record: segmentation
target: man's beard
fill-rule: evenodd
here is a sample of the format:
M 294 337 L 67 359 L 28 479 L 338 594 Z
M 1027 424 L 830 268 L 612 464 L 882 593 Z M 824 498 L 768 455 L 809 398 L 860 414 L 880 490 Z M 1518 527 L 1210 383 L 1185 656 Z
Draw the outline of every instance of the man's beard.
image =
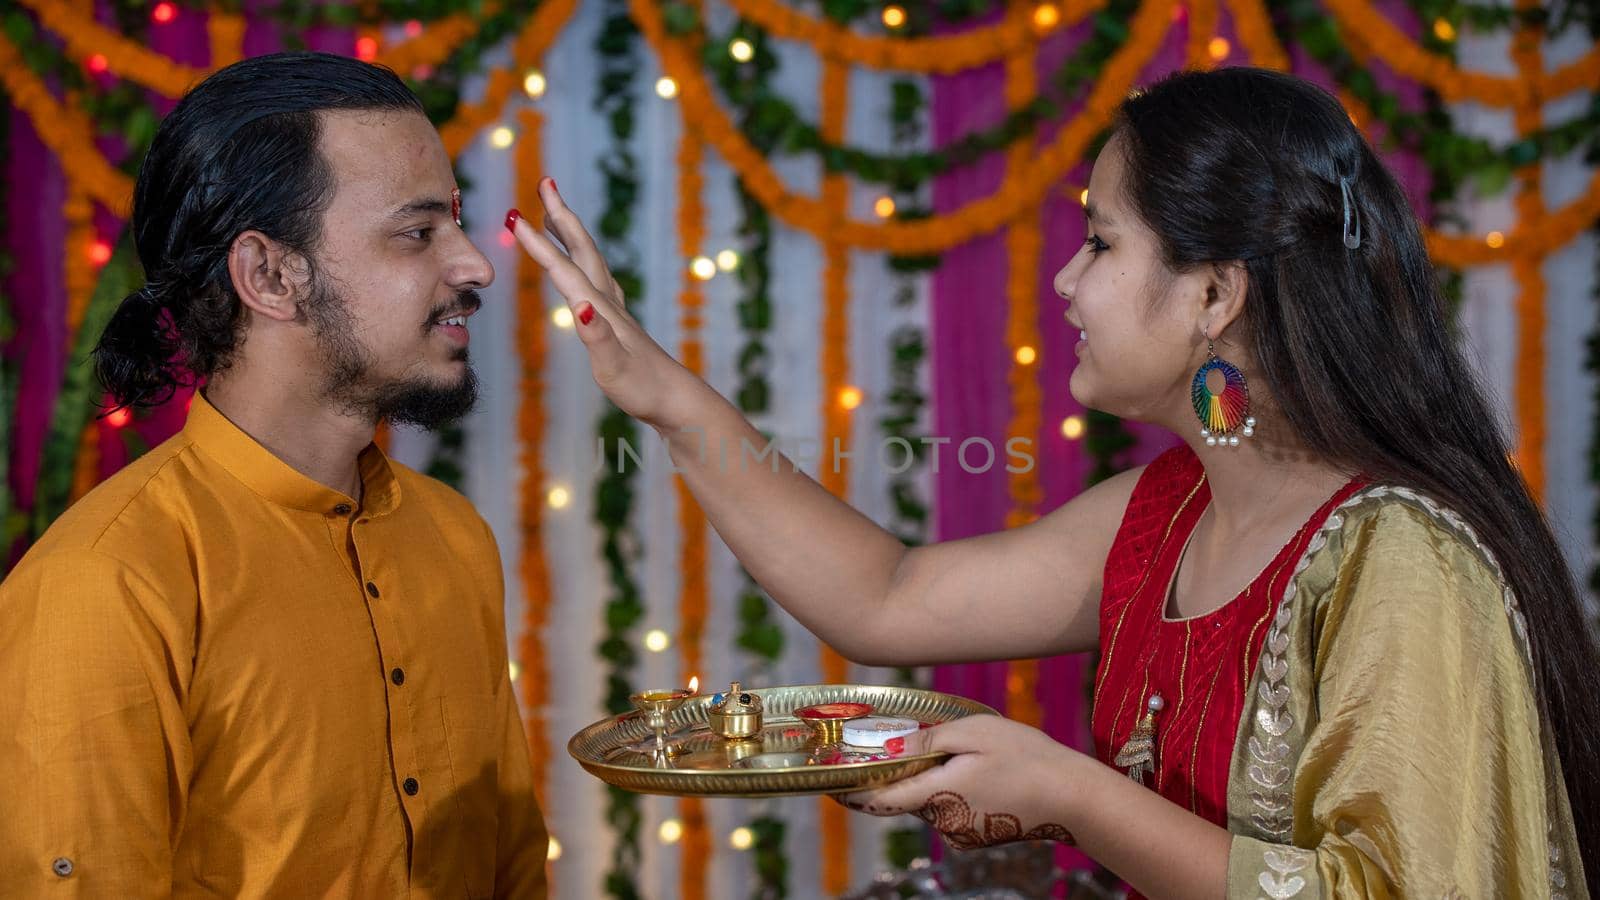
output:
M 322 349 L 327 368 L 323 396 L 349 414 L 391 423 L 416 426 L 435 431 L 460 419 L 472 409 L 477 399 L 477 378 L 471 366 L 466 364 L 462 376 L 453 383 L 420 378 L 377 384 L 368 383 L 374 361 L 370 352 L 354 335 L 353 321 L 343 298 L 325 282 L 316 285 L 313 300 L 304 307 L 314 337 Z M 433 311 L 422 326 L 425 334 L 437 319 L 453 311 L 473 312 L 482 305 L 475 290 L 461 291 L 453 303 Z M 465 346 L 456 351 L 454 358 L 464 363 L 469 359 Z

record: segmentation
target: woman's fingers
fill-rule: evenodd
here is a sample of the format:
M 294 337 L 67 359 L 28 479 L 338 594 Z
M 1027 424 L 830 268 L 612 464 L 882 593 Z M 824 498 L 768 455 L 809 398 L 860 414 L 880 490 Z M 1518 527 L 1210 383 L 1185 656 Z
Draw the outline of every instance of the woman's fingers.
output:
M 579 305 L 586 301 L 595 305 L 602 313 L 613 314 L 617 305 L 606 291 L 600 289 L 576 263 L 541 231 L 521 218 L 514 209 L 507 217 L 507 224 L 518 242 L 532 259 L 546 270 L 555 286 L 567 301 L 570 308 L 577 314 Z
M 597 383 L 604 390 L 619 383 L 631 356 L 617 338 L 616 332 L 609 321 L 588 300 L 577 304 L 574 310 L 577 333 L 589 352 L 592 372 Z
M 544 178 L 540 186 L 540 197 L 546 209 L 546 225 L 565 247 L 571 258 L 598 289 L 610 291 L 615 284 L 604 258 L 578 216 L 564 203 L 553 179 Z M 611 299 L 620 307 L 624 305 L 624 299 L 618 291 L 611 294 Z

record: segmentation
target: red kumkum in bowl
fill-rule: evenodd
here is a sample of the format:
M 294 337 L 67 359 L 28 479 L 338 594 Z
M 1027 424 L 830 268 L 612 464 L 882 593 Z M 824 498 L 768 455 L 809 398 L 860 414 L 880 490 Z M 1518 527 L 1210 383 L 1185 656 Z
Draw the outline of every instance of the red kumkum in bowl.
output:
M 869 704 L 850 702 L 834 702 L 806 707 L 795 710 L 795 716 L 810 726 L 821 743 L 830 744 L 840 742 L 844 722 L 865 717 L 873 713 L 873 707 Z

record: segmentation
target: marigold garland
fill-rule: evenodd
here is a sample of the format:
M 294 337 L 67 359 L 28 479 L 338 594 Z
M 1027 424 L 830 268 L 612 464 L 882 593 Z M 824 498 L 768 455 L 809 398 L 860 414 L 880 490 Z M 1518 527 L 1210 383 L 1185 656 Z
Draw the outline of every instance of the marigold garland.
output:
M 774 37 L 809 43 L 820 56 L 871 68 L 893 70 L 902 73 L 952 74 L 1008 58 L 1028 46 L 1036 34 L 1032 3 L 1012 2 L 1002 22 L 954 34 L 922 38 L 879 37 L 858 34 L 828 19 L 812 18 L 776 0 L 727 0 L 733 11 Z M 1051 29 L 1067 28 L 1104 7 L 1106 0 L 1075 0 Z
M 692 271 L 688 262 L 701 254 L 705 241 L 704 179 L 702 174 L 703 144 L 686 123 L 680 137 L 677 160 L 678 186 L 678 228 L 682 278 L 678 298 L 681 328 L 679 358 L 685 367 L 703 378 L 705 365 L 701 331 L 705 304 L 703 283 Z M 709 604 L 707 552 L 708 542 L 706 517 L 682 475 L 674 475 L 681 541 L 680 546 L 679 642 L 684 670 L 679 683 L 707 674 L 702 671 L 702 645 Z M 686 900 L 702 900 L 706 895 L 706 875 L 711 848 L 703 803 L 698 797 L 684 797 L 678 803 L 683 830 L 679 856 L 680 896 Z M 709 460 L 714 449 L 702 447 Z
M 547 350 L 543 270 L 529 260 L 519 259 L 516 277 L 516 341 L 520 358 L 518 394 L 519 461 L 522 469 L 519 494 L 520 546 L 519 564 L 524 601 L 516 652 L 521 673 L 515 686 L 521 702 L 536 796 L 548 802 L 549 742 L 545 718 L 549 681 L 544 649 L 544 632 L 554 594 L 544 547 L 545 475 L 543 447 L 548 416 L 544 406 Z M 544 212 L 537 188 L 542 170 L 541 147 L 542 117 L 536 110 L 524 109 L 518 112 L 522 136 L 516 145 L 515 170 L 518 209 L 527 210 L 535 223 L 543 220 Z
M 849 446 L 853 413 L 841 400 L 849 378 L 849 333 L 848 302 L 849 244 L 832 236 L 836 233 L 831 227 L 819 235 L 825 261 L 822 274 L 823 306 L 821 353 L 821 406 L 823 434 L 819 475 L 821 484 L 837 497 L 849 501 L 849 473 L 847 463 L 835 449 Z M 827 896 L 838 896 L 848 890 L 850 875 L 850 823 L 846 809 L 826 798 L 819 799 L 822 862 L 821 885 Z M 821 75 L 821 129 L 825 139 L 837 143 L 844 140 L 848 108 L 849 66 L 838 57 L 823 57 Z M 823 208 L 829 221 L 839 222 L 847 216 L 850 186 L 842 173 L 825 172 L 822 182 Z M 821 646 L 821 667 L 824 683 L 844 683 L 848 678 L 848 662 L 829 646 Z
M 453 118 L 438 129 L 446 151 L 452 158 L 457 157 L 482 130 L 501 116 L 506 103 L 522 81 L 521 72 L 534 66 L 561 33 L 577 6 L 577 0 L 543 0 L 513 41 L 509 66 L 491 72 L 481 100 L 472 104 L 462 103 Z
M 211 32 L 213 53 L 211 68 L 187 66 L 124 37 L 62 0 L 17 0 L 23 6 L 32 10 L 46 27 L 61 37 L 69 54 L 81 59 L 97 53 L 106 57 L 109 71 L 171 99 L 181 97 L 189 88 L 216 68 L 240 57 L 227 54 L 215 55 L 220 35 L 222 50 L 242 45 L 244 19 L 236 14 L 212 12 L 207 31 L 214 23 L 221 33 Z M 497 3 L 490 3 L 480 14 L 458 13 L 427 24 L 422 33 L 379 54 L 375 61 L 403 73 L 419 65 L 438 65 L 476 32 L 481 22 L 499 9 Z
M 1220 16 L 1219 0 L 1187 0 L 1188 16 L 1185 53 L 1186 67 L 1190 69 L 1207 70 L 1215 67 L 1216 62 L 1210 52 L 1210 41 L 1216 34 Z
M 123 215 L 131 200 L 133 184 L 131 179 L 110 165 L 92 141 L 92 127 L 82 112 L 69 104 L 59 104 L 44 85 L 24 62 L 13 44 L 0 34 L 0 81 L 14 106 L 26 114 L 42 143 L 58 157 L 68 181 L 118 215 Z
M 1042 247 L 1039 219 L 1041 208 L 1034 204 L 1009 224 L 1005 238 L 1007 257 L 1007 305 L 1006 346 L 1013 353 L 1008 378 L 1012 414 L 1005 440 L 1025 436 L 1039 444 L 1042 400 L 1037 356 L 1042 346 L 1038 328 L 1038 282 Z M 1039 664 L 1035 658 L 1011 661 L 1007 678 L 1006 716 L 1037 728 L 1044 722 L 1037 695 Z M 1027 471 L 1007 473 L 1010 504 L 1005 523 L 1007 528 L 1019 527 L 1036 519 L 1043 494 L 1036 468 L 1030 466 Z M 1022 51 L 1006 59 L 1005 92 L 1008 109 L 1014 109 L 1034 92 L 1036 79 L 1036 45 L 1030 42 Z M 1025 166 L 1032 151 L 1028 145 L 1018 145 L 1007 151 L 1007 170 Z M 1025 349 L 1034 355 L 1029 359 L 1017 355 Z
M 1002 227 L 1081 159 L 1090 142 L 1103 131 L 1142 70 L 1160 48 L 1170 25 L 1173 0 L 1144 0 L 1130 25 L 1129 39 L 1109 61 L 1079 114 L 1063 127 L 1053 143 L 1031 157 L 1025 172 L 1009 173 L 998 192 L 949 213 L 918 220 L 871 224 L 852 219 L 833 220 L 822 201 L 791 193 L 762 154 L 755 150 L 717 105 L 693 55 L 680 42 L 668 36 L 662 16 L 653 0 L 628 0 L 635 19 L 667 71 L 680 85 L 679 99 L 685 116 L 740 176 L 753 194 L 781 220 L 822 240 L 833 240 L 856 248 L 883 250 L 908 256 L 936 253 Z
M 435 67 L 447 60 L 461 45 L 478 33 L 482 23 L 499 13 L 502 3 L 490 0 L 476 13 L 456 13 L 425 24 L 421 33 L 412 38 L 379 51 L 373 62 L 406 74 L 420 66 Z
M 83 323 L 94 288 L 97 275 L 95 265 L 89 256 L 96 237 L 93 216 L 93 203 L 81 185 L 72 182 L 68 187 L 63 205 L 66 234 L 63 259 L 67 317 L 66 346 L 69 354 Z
M 169 98 L 177 98 L 207 74 L 207 70 L 183 64 L 124 37 L 61 0 L 16 0 L 20 5 L 33 11 L 41 23 L 61 39 L 68 55 L 81 60 L 98 53 L 106 58 L 109 71 Z
M 1523 258 L 1541 259 L 1552 249 L 1566 245 L 1600 216 L 1600 172 L 1592 178 L 1585 193 L 1557 211 L 1549 213 L 1519 209 L 1519 223 L 1514 231 L 1504 235 L 1498 246 L 1491 245 L 1484 235 L 1451 235 L 1427 226 L 1422 228 L 1428 252 L 1435 262 L 1455 269 Z M 1241 41 L 1255 65 L 1278 68 L 1287 64 L 1287 54 L 1274 33 L 1259 0 L 1228 0 Z M 1352 96 L 1341 92 L 1340 99 L 1365 129 L 1373 120 L 1371 114 Z
M 1556 98 L 1576 90 L 1600 88 L 1600 46 L 1552 73 L 1542 70 L 1521 72 L 1516 76 L 1499 76 L 1462 70 L 1452 61 L 1425 50 L 1396 26 L 1367 0 L 1327 0 L 1326 6 L 1352 45 L 1370 51 L 1398 74 L 1420 82 L 1437 91 L 1444 100 L 1452 102 L 1473 101 L 1494 106 L 1508 107 L 1522 103 Z
M 69 359 L 82 327 L 94 289 L 96 277 L 95 265 L 88 255 L 95 237 L 92 202 L 80 186 L 69 182 L 63 206 L 66 233 L 63 257 L 63 276 L 66 298 L 66 349 Z M 99 479 L 100 459 L 99 447 L 100 431 L 98 420 L 91 417 L 84 425 L 79 441 L 68 503 L 74 502 L 92 489 Z
M 1517 419 L 1516 462 L 1535 500 L 1542 502 L 1545 484 L 1544 450 L 1545 436 L 1545 338 L 1546 318 L 1543 255 L 1522 254 L 1513 259 L 1511 269 L 1517 288 L 1517 354 L 1513 392 Z M 1544 31 L 1536 25 L 1525 25 L 1515 30 L 1510 53 L 1521 77 L 1534 78 L 1544 68 L 1540 46 Z M 1535 221 L 1544 215 L 1540 161 L 1534 161 L 1517 172 L 1519 187 L 1515 202 L 1519 221 Z M 1526 97 L 1514 106 L 1514 124 L 1519 134 L 1524 136 L 1540 128 L 1542 104 L 1536 97 Z M 1522 12 L 1538 8 L 1539 0 L 1516 0 L 1515 7 Z
M 1261 0 L 1227 0 L 1237 37 L 1255 65 L 1286 72 L 1290 66 L 1289 56 L 1278 40 L 1271 23 L 1268 13 Z
M 1531 221 L 1522 221 L 1512 232 L 1505 234 L 1501 246 L 1491 246 L 1483 236 L 1459 236 L 1445 234 L 1430 228 L 1424 230 L 1429 253 L 1437 261 L 1458 269 L 1522 257 L 1539 258 L 1555 248 L 1564 246 L 1600 217 L 1600 174 L 1596 172 L 1584 194 L 1560 209 Z
M 221 10 L 213 9 L 208 12 L 206 24 L 210 54 L 210 63 L 213 70 L 222 68 L 243 59 L 243 45 L 248 21 L 242 15 Z

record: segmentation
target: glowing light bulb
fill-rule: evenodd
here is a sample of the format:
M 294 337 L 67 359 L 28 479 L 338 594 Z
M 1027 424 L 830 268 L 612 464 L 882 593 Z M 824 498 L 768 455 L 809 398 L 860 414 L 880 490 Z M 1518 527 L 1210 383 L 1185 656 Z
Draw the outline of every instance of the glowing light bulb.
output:
M 109 62 L 107 57 L 103 54 L 96 53 L 90 56 L 85 63 L 90 73 L 101 74 L 107 71 L 109 67 Z
M 547 855 L 547 861 L 555 861 L 560 859 L 562 854 L 562 848 L 560 843 L 553 835 L 549 837 Z
M 1061 432 L 1066 439 L 1077 440 L 1085 434 L 1086 426 L 1084 418 L 1078 415 L 1072 415 L 1065 418 L 1061 424 Z
M 510 147 L 514 142 L 516 137 L 515 133 L 511 128 L 504 126 L 499 126 L 492 130 L 490 137 L 490 142 L 492 146 L 498 149 L 505 149 Z
M 680 840 L 683 834 L 683 826 L 677 819 L 669 819 L 662 822 L 658 829 L 658 837 L 663 844 L 675 844 Z
M 420 36 L 423 30 L 423 25 L 419 20 L 413 19 L 405 22 L 403 27 L 404 33 L 408 38 L 414 38 Z
M 1455 40 L 1457 36 L 1456 30 L 1452 23 L 1443 18 L 1435 19 L 1432 27 L 1435 35 L 1440 41 L 1447 42 L 1451 42 Z
M 508 667 L 508 672 L 510 680 L 514 682 L 517 681 L 521 673 L 521 666 L 516 660 L 510 660 Z
M 523 90 L 530 99 L 539 99 L 545 94 L 548 84 L 545 76 L 539 69 L 531 69 L 525 75 L 523 82 Z
M 754 48 L 752 44 L 743 39 L 736 39 L 729 44 L 729 53 L 734 60 L 741 63 L 748 62 L 753 59 L 754 53 Z
M 175 4 L 170 2 L 160 2 L 153 7 L 151 13 L 151 17 L 154 22 L 158 24 L 167 24 L 173 21 L 177 15 L 177 8 Z
M 859 388 L 852 386 L 843 387 L 839 392 L 838 399 L 840 406 L 847 410 L 853 410 L 859 407 L 863 400 L 863 393 Z
M 902 7 L 895 5 L 891 5 L 884 8 L 882 12 L 882 21 L 885 26 L 892 29 L 897 29 L 905 24 L 907 17 L 906 12 Z
M 550 507 L 556 509 L 562 509 L 569 505 L 571 500 L 571 496 L 570 491 L 566 488 L 561 486 L 557 486 L 550 489 L 547 494 L 547 502 Z
M 1208 50 L 1211 57 L 1214 61 L 1220 61 L 1225 59 L 1231 53 L 1231 44 L 1226 38 L 1220 37 L 1213 37 L 1208 45 Z
M 1486 235 L 1485 242 L 1491 248 L 1497 249 L 1503 247 L 1505 243 L 1505 238 L 1502 232 L 1496 231 L 1491 231 Z
M 896 208 L 896 204 L 892 197 L 886 195 L 878 198 L 874 204 L 874 211 L 877 216 L 886 219 L 894 215 Z
M 574 317 L 569 307 L 565 306 L 561 306 L 552 311 L 551 316 L 553 323 L 560 328 L 568 329 L 573 327 Z
M 734 829 L 730 834 L 729 839 L 730 846 L 737 850 L 743 851 L 752 848 L 754 841 L 754 836 L 752 831 L 748 828 L 744 827 Z
M 717 268 L 725 272 L 730 272 L 737 268 L 740 262 L 740 258 L 738 253 L 731 249 L 724 249 L 718 253 L 715 260 Z
M 355 54 L 358 59 L 365 62 L 371 62 L 377 57 L 378 45 L 376 39 L 364 36 L 357 39 L 355 43 Z
M 1037 359 L 1037 351 L 1032 346 L 1020 346 L 1015 352 L 1015 358 L 1018 364 L 1026 366 L 1033 364 Z
M 106 416 L 106 421 L 111 427 L 119 429 L 126 427 L 131 422 L 132 414 L 130 407 L 119 407 Z
M 1039 30 L 1049 30 L 1060 24 L 1060 9 L 1052 3 L 1043 3 L 1034 8 L 1033 15 L 1033 23 Z
M 112 249 L 108 242 L 101 240 L 94 240 L 88 247 L 87 254 L 91 263 L 97 266 L 102 266 L 109 262 L 112 256 Z
M 1088 206 L 1089 194 L 1088 188 L 1086 188 L 1079 194 L 1080 204 L 1084 206 Z
M 644 635 L 644 644 L 647 649 L 653 652 L 662 652 L 669 648 L 671 643 L 669 635 L 662 629 L 652 629 Z
M 677 82 L 669 76 L 663 76 L 655 82 L 655 90 L 658 96 L 664 99 L 671 99 L 677 96 L 679 89 Z
M 690 268 L 691 273 L 697 280 L 707 281 L 716 275 L 716 263 L 707 256 L 697 256 L 691 261 Z

